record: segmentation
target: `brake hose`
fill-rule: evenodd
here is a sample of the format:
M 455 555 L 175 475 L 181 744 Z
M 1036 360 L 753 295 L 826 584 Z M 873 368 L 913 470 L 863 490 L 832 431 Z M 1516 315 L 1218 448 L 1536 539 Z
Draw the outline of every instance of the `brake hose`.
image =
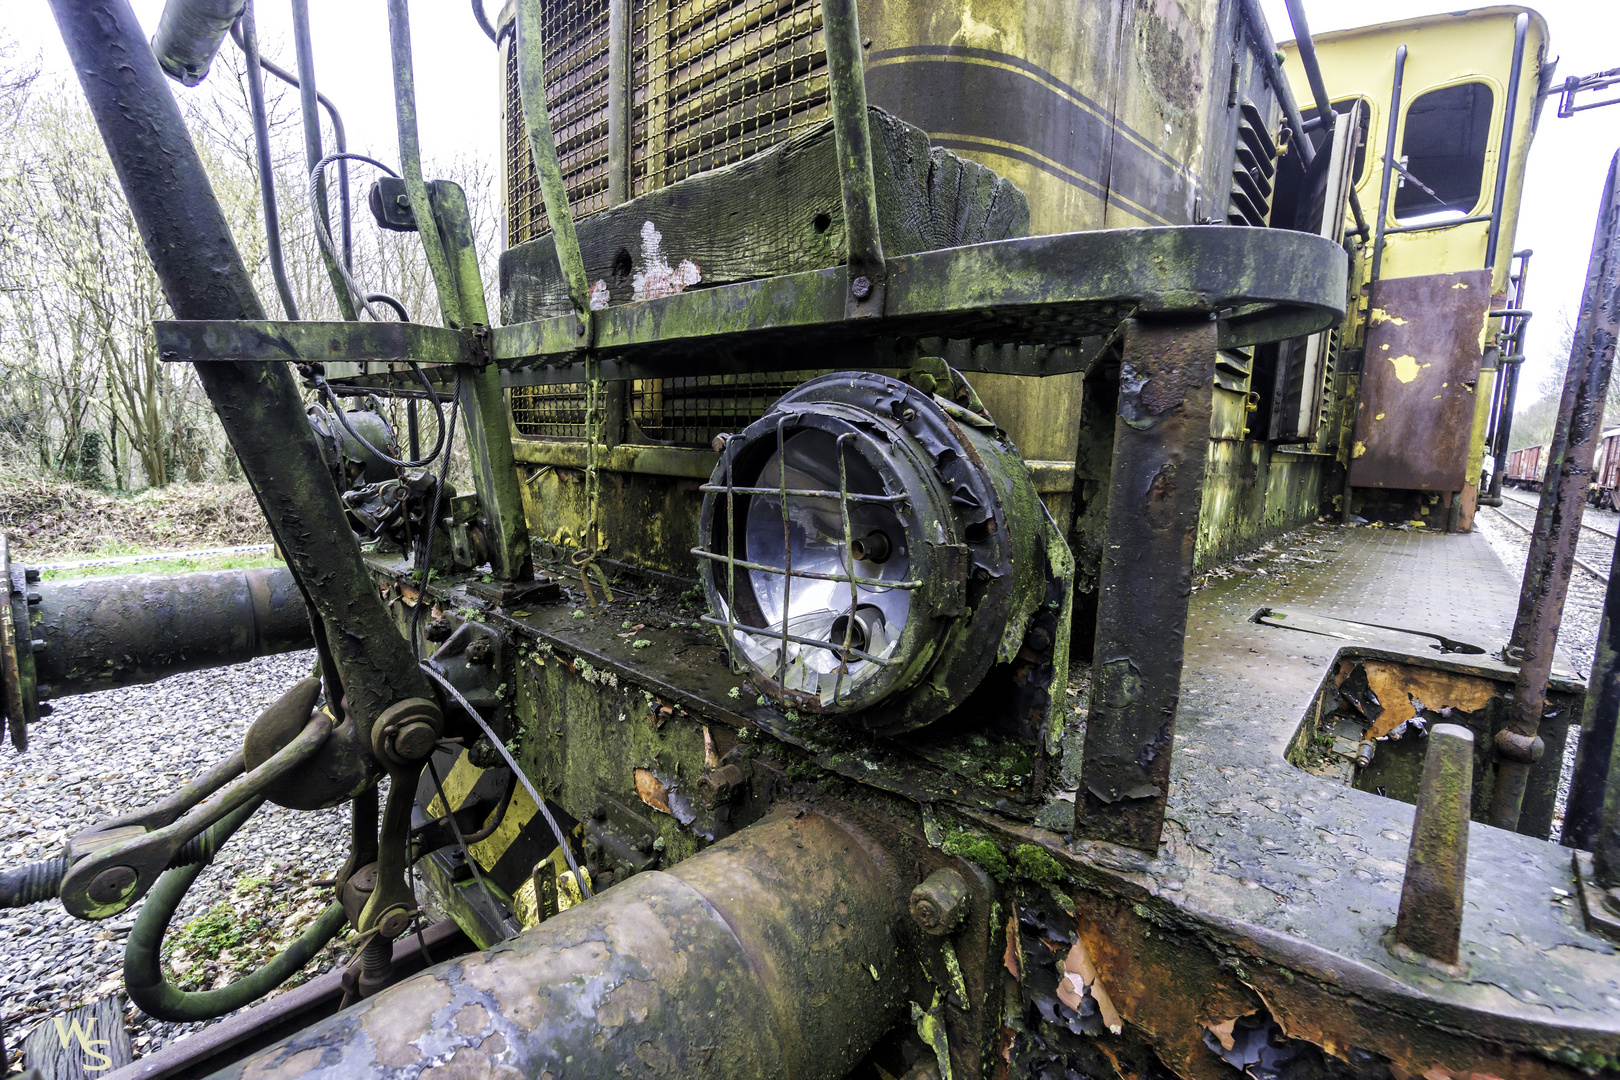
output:
M 259 999 L 292 976 L 347 926 L 347 916 L 341 903 L 332 902 L 296 940 L 270 961 L 225 987 L 204 991 L 184 991 L 167 980 L 162 969 L 162 945 L 168 926 L 190 886 L 208 865 L 206 860 L 192 865 L 169 869 L 159 878 L 143 904 L 128 937 L 124 957 L 125 988 L 131 1001 L 153 1018 L 170 1022 L 188 1022 L 217 1018 Z M 217 851 L 264 801 L 262 796 L 254 798 L 207 830 Z

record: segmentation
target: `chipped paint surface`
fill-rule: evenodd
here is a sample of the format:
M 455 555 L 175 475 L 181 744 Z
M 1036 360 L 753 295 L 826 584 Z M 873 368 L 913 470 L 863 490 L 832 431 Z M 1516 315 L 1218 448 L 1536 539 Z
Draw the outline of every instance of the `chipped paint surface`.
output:
M 1369 324 L 1374 325 L 1389 323 L 1397 326 L 1406 325 L 1409 321 L 1402 317 L 1390 315 L 1386 309 L 1380 308 L 1373 308 L 1369 313 L 1368 320 Z
M 703 279 L 697 265 L 688 259 L 681 260 L 679 264 L 672 266 L 663 250 L 663 235 L 650 220 L 644 223 L 641 230 L 643 269 L 632 275 L 633 301 L 641 301 L 678 294 Z
M 1419 363 L 1414 356 L 1408 355 L 1389 358 L 1395 370 L 1395 375 L 1401 382 L 1409 384 L 1414 381 L 1422 368 L 1430 365 Z

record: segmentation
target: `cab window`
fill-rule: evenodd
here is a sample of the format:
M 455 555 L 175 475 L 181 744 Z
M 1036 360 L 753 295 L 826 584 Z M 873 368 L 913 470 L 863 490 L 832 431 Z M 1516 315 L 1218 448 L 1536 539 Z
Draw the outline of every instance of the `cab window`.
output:
M 1407 109 L 1399 160 L 1405 171 L 1395 175 L 1394 213 L 1397 219 L 1411 224 L 1467 216 L 1477 204 L 1484 185 L 1484 167 L 1494 101 L 1492 89 L 1482 82 L 1468 82 L 1431 90 L 1415 98 Z

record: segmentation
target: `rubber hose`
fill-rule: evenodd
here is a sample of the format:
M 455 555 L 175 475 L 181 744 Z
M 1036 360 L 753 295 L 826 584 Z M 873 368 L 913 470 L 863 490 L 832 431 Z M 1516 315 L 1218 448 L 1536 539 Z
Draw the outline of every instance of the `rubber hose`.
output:
M 125 987 L 131 1001 L 153 1018 L 171 1022 L 188 1022 L 216 1018 L 257 1000 L 293 975 L 348 924 L 342 904 L 334 902 L 285 950 L 253 972 L 221 988 L 205 991 L 184 991 L 165 979 L 161 960 L 162 944 L 169 924 L 190 886 L 206 867 L 207 861 L 167 870 L 156 882 L 141 908 L 127 941 L 124 962 Z M 216 851 L 258 807 L 263 799 L 253 799 L 207 831 L 216 839 Z

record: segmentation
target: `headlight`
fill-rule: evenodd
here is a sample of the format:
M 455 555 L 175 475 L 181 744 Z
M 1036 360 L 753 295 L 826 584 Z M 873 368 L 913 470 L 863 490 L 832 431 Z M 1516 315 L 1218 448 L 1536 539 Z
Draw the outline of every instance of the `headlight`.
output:
M 726 441 L 703 503 L 698 555 L 711 614 L 736 664 L 762 692 L 791 709 L 846 716 L 874 733 L 891 733 L 921 727 L 945 715 L 978 687 L 996 663 L 1010 664 L 1033 643 L 1049 679 L 1053 657 L 1067 638 L 1068 554 L 1016 450 L 985 416 L 887 376 L 840 372 L 811 380 L 782 397 L 765 416 Z M 1028 717 L 1018 728 L 1041 728 L 1039 717 Z

